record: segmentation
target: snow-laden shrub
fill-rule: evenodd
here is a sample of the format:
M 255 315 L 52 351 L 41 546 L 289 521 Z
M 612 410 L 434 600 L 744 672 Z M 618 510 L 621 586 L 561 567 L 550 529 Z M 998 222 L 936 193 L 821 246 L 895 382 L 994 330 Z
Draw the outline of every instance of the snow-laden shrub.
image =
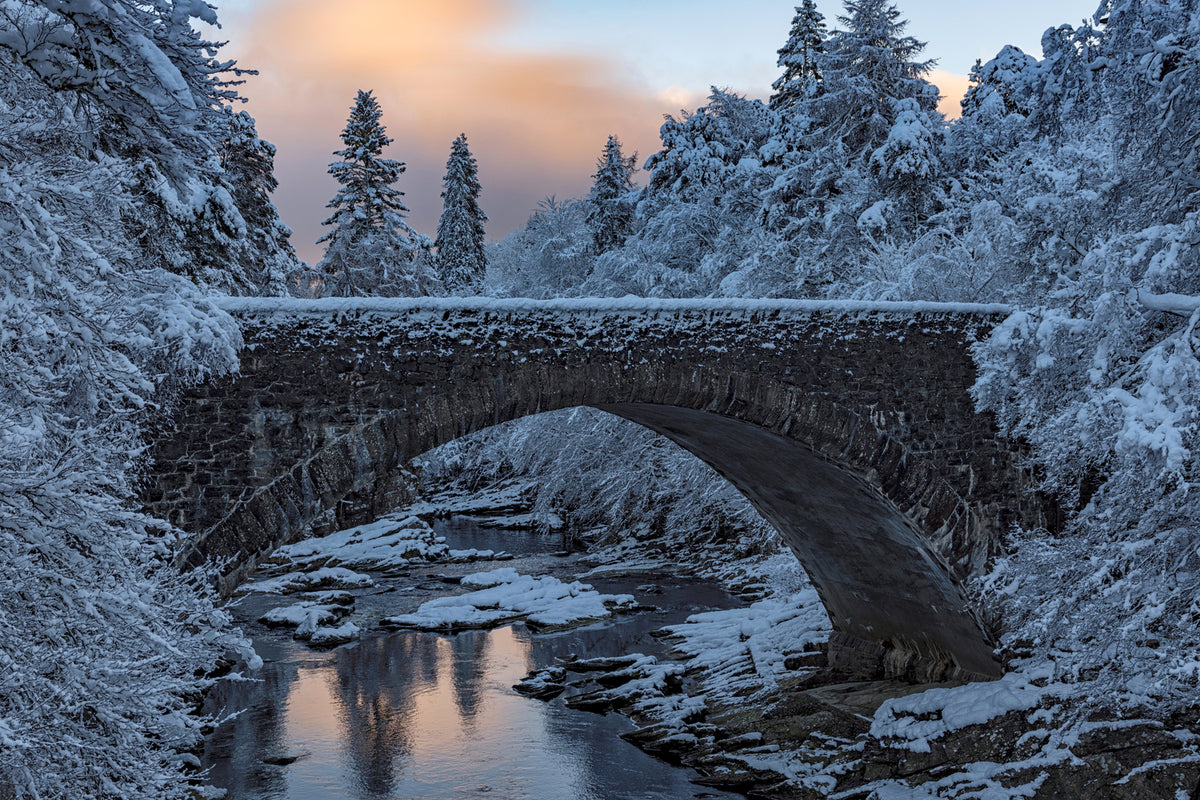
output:
M 499 243 L 489 245 L 487 254 L 488 266 L 485 282 L 486 293 L 493 296 L 545 298 L 576 295 L 580 286 L 592 268 L 592 233 L 587 224 L 588 204 L 584 201 L 572 199 L 561 201 L 552 196 L 539 203 L 538 208 L 530 217 L 525 227 L 509 234 Z
M 1006 610 L 1011 640 L 1029 643 L 1071 677 L 1102 675 L 1109 696 L 1130 702 L 1193 703 L 1200 678 L 1200 495 L 1197 491 L 1197 454 L 1200 450 L 1200 338 L 1196 335 L 1200 317 L 1200 266 L 1193 244 L 1200 231 L 1200 214 L 1193 212 L 1183 222 L 1116 236 L 1091 250 L 1081 263 L 1079 277 L 1057 293 L 1055 306 L 1022 310 L 1010 316 L 977 351 L 982 374 L 974 392 L 982 406 L 995 410 L 1003 430 L 1028 440 L 1045 475 L 1044 487 L 1081 509 L 1061 538 L 1041 533 L 1016 535 L 1013 555 L 1000 562 L 988 585 Z
M 589 531 L 595 544 L 615 543 L 625 536 L 638 535 L 669 550 L 687 542 L 740 541 L 743 555 L 777 550 L 775 532 L 728 482 L 688 452 L 644 427 L 595 409 L 575 408 L 517 420 L 450 443 L 422 457 L 422 477 L 431 484 L 449 481 L 476 487 L 487 482 L 521 475 L 536 480 L 535 512 L 554 513 L 567 519 L 573 531 Z
M 1024 272 L 1020 261 L 1022 238 L 1016 221 L 1006 214 L 1002 206 L 993 200 L 984 200 L 975 204 L 964 214 L 965 220 L 955 220 L 949 212 L 943 216 L 947 226 L 934 228 L 911 241 L 896 243 L 886 240 L 878 242 L 864 254 L 863 261 L 854 275 L 854 286 L 848 293 L 845 285 L 836 287 L 838 294 L 873 300 L 910 300 L 981 303 L 1009 301 Z

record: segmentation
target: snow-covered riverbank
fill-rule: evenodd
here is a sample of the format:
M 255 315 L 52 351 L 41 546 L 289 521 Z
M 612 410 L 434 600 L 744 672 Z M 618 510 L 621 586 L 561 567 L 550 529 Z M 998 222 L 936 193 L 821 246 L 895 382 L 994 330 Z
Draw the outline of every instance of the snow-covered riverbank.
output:
M 936 687 L 849 679 L 827 669 L 828 618 L 794 557 L 774 543 L 708 537 L 652 539 L 635 531 L 587 554 L 554 552 L 560 533 L 543 533 L 547 546 L 538 555 L 512 555 L 500 549 L 452 548 L 423 519 L 468 509 L 496 530 L 505 514 L 528 521 L 527 490 L 511 483 L 482 497 L 444 496 L 368 525 L 277 550 L 260 579 L 242 588 L 264 625 L 295 627 L 295 637 L 322 648 L 397 627 L 449 633 L 518 623 L 540 636 L 651 609 L 657 604 L 655 576 L 689 574 L 718 582 L 750 604 L 743 607 L 703 610 L 655 631 L 655 639 L 623 640 L 594 648 L 589 658 L 558 654 L 536 664 L 514 688 L 523 694 L 574 709 L 627 715 L 640 727 L 624 736 L 648 753 L 696 768 L 699 783 L 765 797 L 1041 797 L 1122 780 L 1154 793 L 1188 782 L 1196 771 L 1198 739 L 1182 724 L 1172 727 L 1150 720 L 1127 720 L 1118 725 L 1072 719 L 1070 696 L 1081 687 L 1056 684 L 1039 675 L 1017 671 L 999 682 Z M 592 585 L 623 579 L 633 590 L 611 593 Z M 1117 752 L 1130 753 L 1130 767 L 1113 761 Z

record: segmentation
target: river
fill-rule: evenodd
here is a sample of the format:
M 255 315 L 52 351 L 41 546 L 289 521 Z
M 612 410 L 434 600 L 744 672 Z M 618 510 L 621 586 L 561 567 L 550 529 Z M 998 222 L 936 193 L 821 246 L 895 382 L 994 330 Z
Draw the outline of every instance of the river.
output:
M 612 621 L 554 634 L 533 634 L 521 624 L 448 636 L 421 632 L 367 633 L 359 641 L 328 651 L 316 650 L 255 622 L 270 599 L 252 595 L 234 607 L 266 663 L 256 681 L 221 684 L 208 698 L 209 712 L 243 710 L 211 734 L 202 758 L 212 784 L 227 790 L 229 800 L 277 800 L 441 798 L 493 798 L 543 800 L 620 800 L 739 797 L 689 783 L 695 772 L 665 764 L 618 738 L 633 727 L 624 717 L 571 710 L 559 699 L 547 702 L 522 697 L 511 689 L 531 669 L 553 663 L 555 656 L 603 656 L 637 652 L 663 655 L 663 647 L 647 633 L 701 611 L 740 604 L 712 582 L 660 574 L 587 580 L 604 593 L 631 592 L 659 610 L 617 616 Z M 578 560 L 554 555 L 559 539 L 521 531 L 496 531 L 460 517 L 440 521 L 434 526 L 453 548 L 508 550 L 521 572 L 573 570 Z M 405 575 L 382 579 L 358 598 L 355 614 L 365 620 L 405 610 L 438 594 L 440 564 Z M 487 561 L 472 569 L 489 569 Z

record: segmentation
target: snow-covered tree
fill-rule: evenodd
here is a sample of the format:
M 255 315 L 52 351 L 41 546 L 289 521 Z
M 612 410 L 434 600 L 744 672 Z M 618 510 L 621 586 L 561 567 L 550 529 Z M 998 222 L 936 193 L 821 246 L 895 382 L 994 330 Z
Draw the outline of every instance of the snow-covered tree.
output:
M 476 159 L 470 154 L 465 133 L 454 139 L 443 183 L 443 211 L 439 221 L 435 243 L 439 276 L 445 289 L 453 294 L 477 294 L 482 287 L 487 267 L 484 224 L 488 219 L 477 203 L 481 188 L 478 180 Z
M 281 289 L 279 270 L 294 268 L 296 263 L 272 205 L 260 209 L 254 223 L 274 232 L 265 239 L 247 222 L 232 194 L 237 192 L 216 145 L 228 138 L 229 105 L 239 101 L 236 91 L 244 71 L 215 57 L 218 47 L 191 27 L 192 17 L 213 24 L 216 12 L 206 3 L 135 2 L 116 0 L 87 4 L 15 0 L 0 9 L 6 35 L 0 33 L 0 45 L 52 88 L 71 95 L 66 107 L 72 123 L 87 131 L 89 146 L 131 163 L 129 178 L 137 201 L 119 215 L 130 237 L 143 243 L 143 256 L 200 283 L 238 294 Z M 146 57 L 146 53 L 159 53 L 166 61 Z
M 490 295 L 544 298 L 577 295 L 593 265 L 591 231 L 586 222 L 587 202 L 576 199 L 558 200 L 552 196 L 540 202 L 524 228 L 511 232 L 500 242 L 490 246 L 487 286 Z
M 227 126 L 217 142 L 221 166 L 234 203 L 245 223 L 245 234 L 239 241 L 235 257 L 254 284 L 255 293 L 274 295 L 285 293 L 287 274 L 294 272 L 300 265 L 290 238 L 292 231 L 281 219 L 271 197 L 278 184 L 274 174 L 275 145 L 259 137 L 254 119 L 244 111 L 236 112 L 226 106 L 224 118 Z
M 207 4 L 97 0 L 87 3 L 10 1 L 0 4 L 0 371 L 0 796 L 15 798 L 181 798 L 195 796 L 185 772 L 203 723 L 193 713 L 193 698 L 228 647 L 244 647 L 207 587 L 208 573 L 179 574 L 171 559 L 177 532 L 137 511 L 134 489 L 143 457 L 142 426 L 181 385 L 236 367 L 237 326 L 192 283 L 159 267 L 169 231 L 151 231 L 135 240 L 120 223 L 146 201 L 134 193 L 139 170 L 151 163 L 174 191 L 215 184 L 207 106 L 224 92 L 215 88 L 216 61 L 198 56 L 190 18 L 216 22 Z
M 823 93 L 803 104 L 802 108 L 814 121 L 814 137 L 834 142 L 849 154 L 850 159 L 865 161 L 886 139 L 896 119 L 896 101 L 912 99 L 919 111 L 934 113 L 939 96 L 937 88 L 925 78 L 934 62 L 917 60 L 926 44 L 904 33 L 909 23 L 889 0 L 845 0 L 845 14 L 838 18 L 843 28 L 832 32 L 826 46 L 827 52 L 816 61 L 823 76 Z
M 938 90 L 924 78 L 933 63 L 917 60 L 925 44 L 904 33 L 908 23 L 887 0 L 846 0 L 845 13 L 816 60 L 822 76 L 821 92 L 797 102 L 793 112 L 802 122 L 782 149 L 795 153 L 782 159 L 783 170 L 764 194 L 767 224 L 796 244 L 800 261 L 825 264 L 827 289 L 858 282 L 854 274 L 863 264 L 862 253 L 882 242 L 906 241 L 919 234 L 913 225 L 933 209 L 937 189 L 924 179 L 936 175 L 942 119 L 936 108 Z
M 979 405 L 996 413 L 1002 429 L 1031 443 L 1045 489 L 1077 511 L 1061 536 L 1039 531 L 1015 533 L 1012 553 L 999 564 L 990 584 L 1007 615 L 1009 640 L 1035 643 L 1030 659 L 1052 666 L 1059 677 L 1088 686 L 1080 696 L 1167 710 L 1192 703 L 1200 680 L 1200 628 L 1196 461 L 1200 446 L 1200 363 L 1196 330 L 1200 292 L 1194 243 L 1200 231 L 1193 170 L 1185 166 L 1200 136 L 1200 123 L 1190 110 L 1195 64 L 1200 63 L 1200 11 L 1193 2 L 1102 3 L 1093 24 L 1047 31 L 1044 61 L 1015 70 L 1015 109 L 1003 119 L 1028 113 L 1028 125 L 977 177 L 971 194 L 993 193 L 1020 234 L 1014 254 L 1027 265 L 1013 292 L 1020 306 L 977 350 L 980 378 L 975 390 Z
M 723 204 L 728 208 L 746 210 L 757 206 L 757 198 L 748 193 L 739 191 L 744 181 L 733 179 L 736 173 L 743 173 L 759 165 L 759 149 L 770 135 L 771 119 L 767 108 L 761 101 L 748 99 L 738 94 L 713 87 L 707 104 L 693 112 L 682 112 L 679 118 L 668 115 L 660 129 L 661 149 L 648 159 L 645 166 L 651 173 L 645 200 L 649 205 L 638 212 L 643 214 L 657 206 L 675 201 Z
M 936 182 L 940 176 L 941 168 L 939 153 L 941 139 L 940 118 L 922 112 L 916 100 L 904 97 L 893 104 L 893 111 L 896 119 L 884 143 L 871 154 L 869 167 L 885 199 L 894 208 L 896 221 L 903 229 L 914 230 L 923 222 L 932 208 L 936 195 Z
M 970 117 L 980 112 L 991 102 L 999 103 L 1003 113 L 1019 113 L 1027 117 L 1034 109 L 1034 93 L 1040 68 L 1038 61 L 1014 46 L 1006 45 L 996 56 L 985 64 L 977 60 L 969 75 L 970 85 L 961 103 L 963 117 Z
M 600 259 L 592 286 L 605 293 L 623 292 L 617 287 L 630 286 L 629 291 L 664 296 L 690 296 L 716 293 L 724 277 L 737 268 L 734 254 L 742 251 L 732 241 L 758 224 L 762 193 L 771 179 L 763 167 L 759 151 L 772 132 L 772 115 L 764 103 L 713 87 L 708 103 L 694 112 L 667 117 L 659 132 L 663 147 L 645 162 L 651 177 L 637 207 L 640 228 L 628 242 L 624 253 Z
M 634 220 L 633 174 L 637 158 L 636 154 L 627 157 L 623 155 L 620 141 L 616 136 L 610 135 L 597 162 L 597 170 L 593 175 L 593 185 L 588 197 L 590 206 L 587 219 L 593 233 L 593 241 L 597 253 L 603 253 L 621 245 L 632 231 Z
M 341 138 L 345 148 L 334 152 L 341 160 L 331 164 L 328 171 L 341 186 L 327 206 L 334 213 L 322 223 L 333 228 L 317 241 L 326 244 L 325 256 L 317 267 L 325 274 L 329 293 L 348 296 L 373 294 L 410 296 L 428 294 L 433 281 L 427 253 L 430 246 L 428 239 L 415 232 L 405 220 L 408 210 L 401 199 L 404 193 L 393 186 L 405 169 L 405 163 L 382 157 L 383 149 L 393 142 L 381 121 L 382 111 L 372 92 L 359 90 Z
M 68 109 L 72 121 L 87 130 L 90 146 L 129 162 L 133 168 L 128 177 L 139 200 L 119 217 L 131 237 L 143 243 L 145 258 L 153 258 L 160 266 L 208 285 L 238 294 L 280 288 L 276 278 L 261 272 L 270 258 L 259 255 L 258 248 L 269 243 L 256 238 L 231 195 L 233 189 L 215 146 L 226 137 L 229 104 L 239 101 L 236 92 L 242 72 L 231 63 L 216 60 L 217 45 L 203 37 L 189 23 L 193 16 L 211 24 L 217 18 L 207 3 L 130 2 L 126 0 L 108 0 L 93 4 L 12 2 L 1 9 L 8 35 L 0 35 L 0 45 L 53 88 L 71 94 Z M 148 52 L 160 53 L 165 62 L 145 57 Z M 121 124 L 118 119 L 137 120 L 134 124 Z
M 823 15 L 817 10 L 814 0 L 803 0 L 802 5 L 796 7 L 788 40 L 778 52 L 778 65 L 784 72 L 772 85 L 773 92 L 768 106 L 775 111 L 788 112 L 803 100 L 814 97 L 819 91 L 821 80 L 820 59 L 825 50 L 826 28 Z

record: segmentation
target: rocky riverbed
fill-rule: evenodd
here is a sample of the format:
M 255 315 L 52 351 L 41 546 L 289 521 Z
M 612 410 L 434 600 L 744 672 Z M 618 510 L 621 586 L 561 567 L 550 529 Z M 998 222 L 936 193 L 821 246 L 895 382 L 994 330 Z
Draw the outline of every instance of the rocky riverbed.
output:
M 320 660 L 355 661 L 342 652 L 377 651 L 385 630 L 406 629 L 458 645 L 481 631 L 512 630 L 527 645 L 504 690 L 528 704 L 546 703 L 550 714 L 607 715 L 595 725 L 664 761 L 689 767 L 688 778 L 708 790 L 766 798 L 931 798 L 1088 797 L 1193 799 L 1199 775 L 1195 717 L 1162 720 L 1147 714 L 1079 717 L 1071 700 L 1081 687 L 1054 683 L 1034 670 L 1017 670 L 1000 681 L 957 686 L 854 680 L 830 668 L 826 656 L 830 629 L 819 599 L 787 553 L 734 558 L 719 541 L 685 554 L 660 552 L 632 540 L 590 554 L 562 552 L 556 534 L 523 537 L 540 545 L 513 555 L 502 547 L 520 504 L 488 512 L 476 499 L 455 499 L 485 513 L 483 540 L 448 542 L 413 510 L 430 517 L 446 510 L 427 505 L 354 529 L 280 549 L 244 590 L 238 613 L 274 630 L 274 657 L 304 662 L 277 638 L 288 631 Z M 615 713 L 630 719 L 634 728 L 610 729 Z M 353 642 L 329 655 L 326 647 Z

